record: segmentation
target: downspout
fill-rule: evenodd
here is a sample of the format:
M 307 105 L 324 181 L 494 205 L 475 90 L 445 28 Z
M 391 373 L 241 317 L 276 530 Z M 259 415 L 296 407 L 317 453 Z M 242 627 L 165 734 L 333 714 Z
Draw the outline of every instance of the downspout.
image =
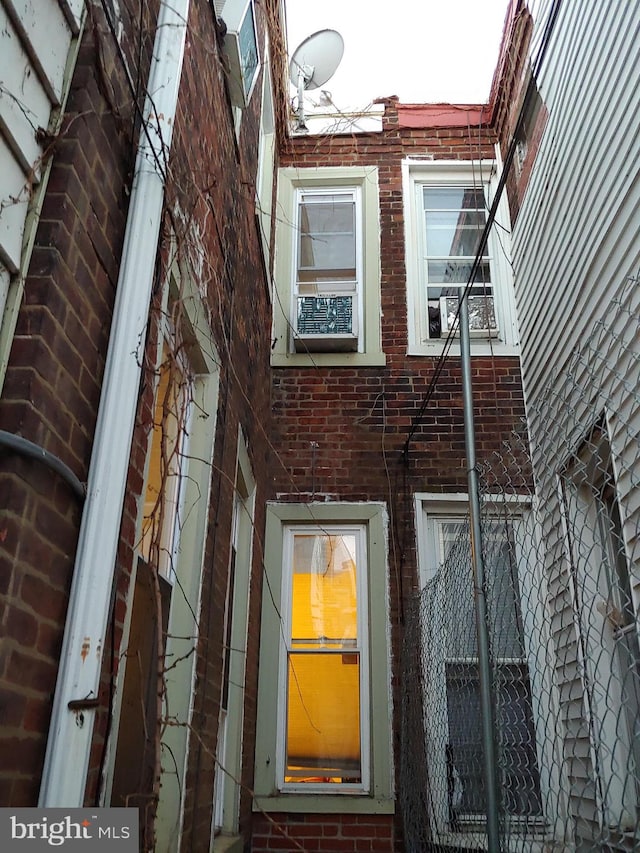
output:
M 186 41 L 189 0 L 161 0 L 144 110 L 145 125 L 141 128 L 103 384 L 71 591 L 40 792 L 40 807 L 74 807 L 83 805 L 109 609 L 139 387 L 144 343 L 163 207 L 166 174 Z

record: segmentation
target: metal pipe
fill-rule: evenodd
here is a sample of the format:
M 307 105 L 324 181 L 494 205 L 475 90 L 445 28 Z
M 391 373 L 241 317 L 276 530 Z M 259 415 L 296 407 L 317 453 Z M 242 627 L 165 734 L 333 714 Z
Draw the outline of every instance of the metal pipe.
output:
M 139 387 L 144 344 L 163 207 L 166 172 L 176 111 L 186 38 L 189 0 L 161 0 L 144 111 L 145 127 L 140 134 L 106 364 L 88 480 L 87 497 L 82 518 L 60 664 L 42 778 L 39 803 L 41 807 L 71 807 L 83 804 L 96 710 L 74 711 L 74 702 L 97 697 L 114 574 Z
M 486 578 L 482 553 L 482 542 L 480 520 L 480 502 L 475 450 L 475 436 L 470 348 L 469 314 L 467 298 L 468 288 L 461 296 L 459 308 L 461 361 L 465 438 L 468 484 L 471 549 L 478 652 L 478 659 L 485 783 L 487 831 L 487 848 L 490 853 L 500 853 L 499 826 L 499 786 L 494 714 L 492 700 L 492 674 L 491 670 L 486 592 Z
M 74 494 L 80 501 L 84 501 L 86 494 L 85 486 L 68 466 L 58 457 L 28 439 L 0 429 L 0 449 L 7 448 L 23 456 L 39 461 L 60 476 L 69 486 Z

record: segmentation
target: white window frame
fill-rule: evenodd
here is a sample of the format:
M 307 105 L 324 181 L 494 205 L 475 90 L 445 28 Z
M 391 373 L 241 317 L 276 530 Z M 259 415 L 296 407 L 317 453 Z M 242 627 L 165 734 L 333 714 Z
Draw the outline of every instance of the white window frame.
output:
M 360 723 L 361 783 L 294 783 L 285 781 L 285 765 L 288 692 L 286 688 L 279 690 L 277 748 L 277 783 L 279 790 L 302 793 L 319 792 L 369 792 L 370 779 L 369 754 L 370 702 L 369 668 L 368 595 L 366 529 L 364 525 L 350 525 L 332 524 L 328 525 L 285 525 L 284 537 L 283 569 L 282 573 L 283 631 L 281 635 L 279 669 L 279 685 L 286 685 L 288 681 L 288 653 L 296 648 L 291 644 L 292 608 L 293 544 L 295 535 L 332 535 L 351 534 L 356 537 L 357 639 L 357 645 L 349 648 L 349 652 L 358 652 L 360 656 Z
M 162 307 L 165 317 L 170 295 L 182 303 L 179 349 L 185 344 L 189 351 L 188 366 L 191 379 L 189 423 L 184 425 L 188 435 L 189 449 L 181 448 L 178 524 L 172 525 L 174 572 L 169 580 L 181 579 L 179 594 L 172 594 L 169 615 L 169 630 L 165 650 L 165 660 L 169 665 L 166 675 L 165 714 L 186 724 L 166 727 L 162 737 L 163 752 L 162 774 L 155 826 L 158 849 L 169 849 L 174 839 L 180 836 L 184 815 L 191 722 L 194 710 L 196 679 L 196 656 L 192 651 L 198 640 L 199 627 L 193 615 L 200 612 L 211 482 L 218 399 L 220 360 L 214 345 L 206 333 L 208 323 L 196 280 L 187 269 L 182 270 L 176 260 L 170 271 L 163 295 Z M 118 672 L 110 748 L 104 791 L 104 804 L 110 803 L 113 782 L 126 666 L 120 665 Z M 128 606 L 121 648 L 127 649 L 133 608 Z M 156 351 L 159 360 L 168 325 L 162 325 Z M 142 539 L 143 500 L 141 503 L 136 534 L 139 544 Z M 135 577 L 131 578 L 129 591 L 131 605 L 135 588 Z
M 273 367 L 310 366 L 384 366 L 385 358 L 381 345 L 380 260 L 380 224 L 378 170 L 375 166 L 345 166 L 341 167 L 302 168 L 287 167 L 278 171 L 278 199 L 276 213 L 275 297 L 273 307 L 273 323 L 271 363 Z M 298 200 L 302 192 L 331 194 L 353 192 L 359 208 L 358 243 L 358 271 L 357 315 L 354 307 L 354 324 L 357 318 L 357 350 L 346 352 L 344 343 L 337 339 L 334 347 L 325 346 L 323 351 L 307 351 L 304 346 L 296 345 L 294 332 L 296 327 L 296 259 L 298 236 Z
M 534 591 L 534 585 L 544 586 L 543 578 L 534 578 L 528 566 L 526 571 L 518 571 L 525 657 L 529 674 L 543 816 L 539 819 L 541 828 L 545 828 L 550 837 L 562 838 L 565 827 L 565 806 L 554 747 L 556 741 L 555 722 L 557 716 L 558 698 L 550 678 L 545 658 L 549 637 L 543 642 L 541 626 L 546 623 L 542 605 L 546 598 L 544 592 Z M 419 581 L 421 590 L 440 570 L 434 522 L 446 520 L 464 520 L 468 515 L 468 493 L 429 493 L 425 492 L 414 495 L 418 554 Z M 498 519 L 506 513 L 510 521 L 521 518 L 527 529 L 527 535 L 535 536 L 536 524 L 529 497 L 511 495 L 491 502 L 490 506 Z M 441 782 L 433 785 L 432 818 L 442 830 L 444 839 L 449 819 L 447 801 L 436 795 L 445 789 Z M 449 833 L 451 845 L 461 844 L 465 834 L 472 836 L 474 845 L 479 844 L 478 825 L 464 820 L 458 831 Z M 432 755 L 429 763 L 438 779 L 447 772 L 444 756 Z M 431 702 L 439 703 L 440 719 L 446 711 L 446 698 L 443 681 L 441 696 L 429 697 Z M 443 673 L 445 650 L 441 648 Z M 518 562 L 525 561 L 525 555 L 520 555 Z
M 268 281 L 271 281 L 272 259 L 272 242 L 271 238 L 273 211 L 273 192 L 275 180 L 276 142 L 274 108 L 269 39 L 265 36 L 261 114 L 260 121 L 258 153 L 258 163 L 256 177 L 256 215 L 263 251 L 263 257 Z M 272 297 L 270 290 L 268 295 Z
M 229 67 L 228 78 L 232 102 L 235 107 L 242 110 L 249 104 L 259 75 L 261 64 L 260 49 L 255 5 L 254 0 L 213 0 L 215 14 L 223 19 L 228 27 L 223 43 L 223 48 L 226 55 Z M 256 64 L 250 78 L 246 75 L 245 60 L 241 52 L 240 37 L 241 29 L 247 18 L 248 12 L 251 16 Z
M 291 813 L 335 813 L 392 814 L 395 810 L 393 787 L 390 631 L 389 610 L 388 519 L 384 505 L 379 503 L 335 503 L 326 504 L 269 503 L 267 507 L 262 608 L 254 789 L 254 811 L 279 811 Z M 367 660 L 368 690 L 361 702 L 363 716 L 368 717 L 368 731 L 361 731 L 362 765 L 362 784 L 319 783 L 283 784 L 284 751 L 283 704 L 286 700 L 282 669 L 282 634 L 285 630 L 286 603 L 283 597 L 282 572 L 287 530 L 292 527 L 296 529 L 331 530 L 362 529 L 366 548 L 366 606 L 359 615 L 365 620 L 368 637 Z M 368 781 L 363 775 L 368 760 Z
M 252 563 L 256 489 L 244 433 L 239 429 L 230 542 L 229 573 L 223 627 L 223 643 L 230 641 L 228 650 L 223 648 L 226 664 L 223 676 L 226 682 L 227 696 L 226 708 L 220 707 L 216 761 L 214 776 L 214 799 L 212 821 L 213 850 L 223 849 L 230 836 L 235 836 L 239 831 L 240 781 L 242 770 L 242 757 L 249 605 Z
M 430 338 L 428 333 L 427 288 L 424 265 L 425 243 L 424 211 L 421 200 L 423 187 L 483 187 L 488 212 L 497 184 L 497 161 L 427 161 L 408 158 L 402 162 L 405 230 L 405 254 L 407 277 L 408 335 L 408 355 L 440 355 L 448 334 L 443 330 L 441 338 Z M 485 334 L 480 333 L 472 335 L 472 353 L 479 355 L 513 355 L 519 353 L 510 251 L 510 221 L 506 196 L 504 193 L 498 205 L 496 220 L 490 232 L 486 252 L 489 260 L 494 307 L 497 329 Z M 459 336 L 456 335 L 448 354 L 460 356 Z
M 364 352 L 363 336 L 358 333 L 363 326 L 363 272 L 362 249 L 362 203 L 360 186 L 336 188 L 332 187 L 312 188 L 300 187 L 296 189 L 295 203 L 297 236 L 294 249 L 291 310 L 293 346 L 296 351 L 305 351 L 318 352 L 324 347 L 328 347 L 330 351 L 340 352 L 343 346 L 350 350 L 353 344 L 357 352 Z M 354 202 L 354 233 L 355 281 L 335 280 L 322 283 L 302 285 L 298 279 L 300 256 L 300 220 L 302 204 L 323 204 L 325 199 L 337 197 L 346 202 Z M 352 296 L 352 333 L 346 333 L 315 335 L 305 335 L 298 326 L 299 299 L 306 297 L 328 298 Z
M 188 467 L 189 441 L 193 411 L 194 379 L 195 373 L 185 354 L 184 345 L 168 317 L 164 315 L 162 319 L 163 333 L 161 337 L 163 349 L 176 354 L 174 372 L 169 378 L 170 384 L 175 376 L 179 377 L 179 387 L 170 389 L 175 395 L 175 406 L 166 412 L 162 424 L 154 424 L 163 431 L 162 441 L 165 442 L 166 419 L 174 420 L 177 434 L 171 436 L 172 445 L 168 469 L 165 475 L 164 494 L 160 499 L 163 504 L 160 510 L 160 529 L 158 533 L 158 572 L 173 587 L 176 581 L 176 564 L 180 550 L 181 530 L 185 513 L 186 471 Z M 158 377 L 156 396 L 160 392 L 160 381 Z M 158 401 L 154 397 L 154 411 Z

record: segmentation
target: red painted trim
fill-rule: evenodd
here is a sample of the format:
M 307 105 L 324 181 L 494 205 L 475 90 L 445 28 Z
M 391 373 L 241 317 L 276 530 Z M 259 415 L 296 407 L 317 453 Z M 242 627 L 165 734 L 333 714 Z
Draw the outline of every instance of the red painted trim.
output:
M 396 105 L 399 126 L 409 128 L 460 127 L 466 127 L 470 124 L 477 127 L 478 124 L 488 124 L 490 113 L 488 105 L 468 104 L 401 104 Z

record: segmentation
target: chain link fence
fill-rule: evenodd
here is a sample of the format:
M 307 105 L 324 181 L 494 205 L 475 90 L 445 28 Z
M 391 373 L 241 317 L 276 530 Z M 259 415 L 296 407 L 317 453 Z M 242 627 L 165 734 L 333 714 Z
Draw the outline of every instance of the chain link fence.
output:
M 504 851 L 640 851 L 640 653 L 638 637 L 638 603 L 640 595 L 640 352 L 638 328 L 640 283 L 629 279 L 567 364 L 553 374 L 528 411 L 530 451 L 523 434 L 514 435 L 511 444 L 481 465 L 482 547 L 486 581 L 487 623 L 491 660 L 491 689 L 498 771 L 500 846 Z M 440 514 L 430 527 L 438 560 L 425 567 L 423 589 L 407 609 L 402 664 L 402 739 L 400 781 L 406 851 L 486 849 L 486 792 L 472 567 L 468 520 Z

